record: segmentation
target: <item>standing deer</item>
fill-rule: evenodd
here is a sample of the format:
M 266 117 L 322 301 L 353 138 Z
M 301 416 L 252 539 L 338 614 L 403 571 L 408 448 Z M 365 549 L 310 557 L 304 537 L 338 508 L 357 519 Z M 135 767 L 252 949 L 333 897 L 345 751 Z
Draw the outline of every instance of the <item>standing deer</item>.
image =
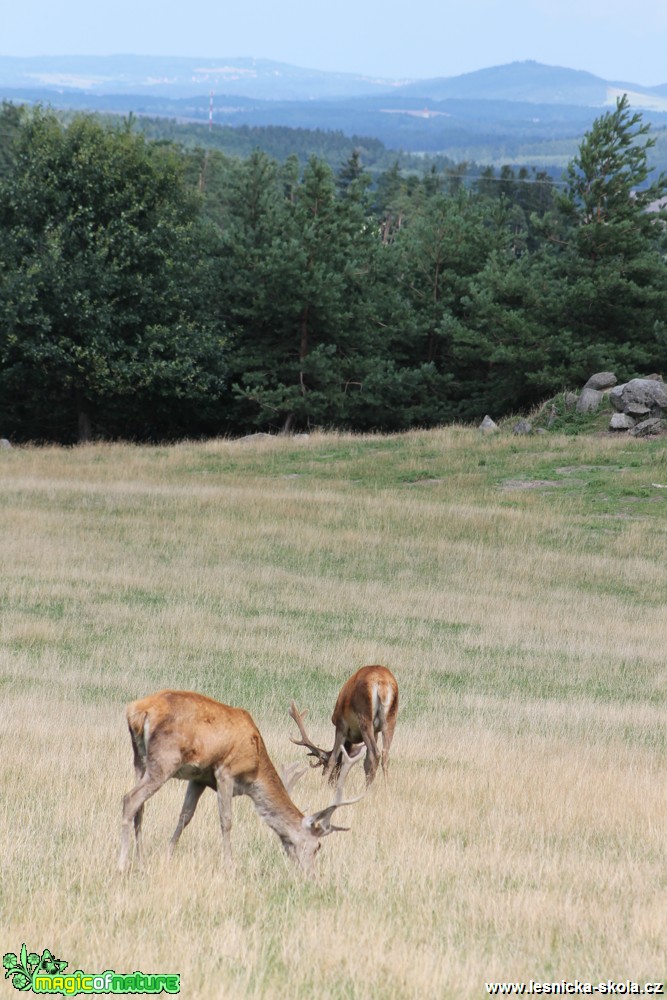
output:
M 340 772 L 332 804 L 311 815 L 304 815 L 291 800 L 289 792 L 304 770 L 287 778 L 284 784 L 271 761 L 261 735 L 250 714 L 243 709 L 230 707 L 201 694 L 183 691 L 165 690 L 128 704 L 126 714 L 133 748 L 136 785 L 124 798 L 119 868 L 122 872 L 128 867 L 130 850 L 130 825 L 134 824 L 137 860 L 141 857 L 141 831 L 144 803 L 171 778 L 187 780 L 188 784 L 178 823 L 170 842 L 170 854 L 193 816 L 201 795 L 208 786 L 216 791 L 224 852 L 228 861 L 232 861 L 230 832 L 232 796 L 249 795 L 260 817 L 277 833 L 287 854 L 306 872 L 310 869 L 314 855 L 321 847 L 321 838 L 333 832 L 348 829 L 332 825 L 334 811 L 361 798 L 343 800 L 343 786 L 350 769 L 356 761 L 346 757 Z
M 341 773 L 341 769 L 346 759 L 356 760 L 362 752 L 364 743 L 366 750 L 364 766 L 367 787 L 374 779 L 380 761 L 386 784 L 389 754 L 398 712 L 398 685 L 395 677 L 387 667 L 377 665 L 363 667 L 348 679 L 339 692 L 332 718 L 336 730 L 333 750 L 327 751 L 315 745 L 308 737 L 303 722 L 304 713 L 299 713 L 293 701 L 289 713 L 298 726 L 302 740 L 292 740 L 295 744 L 307 747 L 310 755 L 316 759 L 312 767 L 323 766 L 323 772 L 333 784 Z M 375 738 L 379 732 L 382 736 L 382 750 L 381 755 Z

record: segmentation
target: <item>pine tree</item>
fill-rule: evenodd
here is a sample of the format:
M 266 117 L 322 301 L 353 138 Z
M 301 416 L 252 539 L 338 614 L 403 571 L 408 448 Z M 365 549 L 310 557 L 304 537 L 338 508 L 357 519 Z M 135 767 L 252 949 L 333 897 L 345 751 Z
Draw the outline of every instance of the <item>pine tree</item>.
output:
M 648 155 L 656 141 L 649 136 L 650 126 L 642 121 L 642 114 L 631 112 L 626 94 L 617 100 L 616 109 L 598 118 L 580 145 L 579 152 L 567 168 L 568 188 L 560 203 L 568 228 L 564 234 L 564 247 L 560 255 L 560 279 L 568 289 L 559 319 L 572 346 L 571 363 L 581 377 L 598 368 L 612 369 L 622 379 L 647 369 L 667 368 L 667 279 L 665 214 L 649 208 L 667 194 L 667 176 L 661 175 L 650 182 Z

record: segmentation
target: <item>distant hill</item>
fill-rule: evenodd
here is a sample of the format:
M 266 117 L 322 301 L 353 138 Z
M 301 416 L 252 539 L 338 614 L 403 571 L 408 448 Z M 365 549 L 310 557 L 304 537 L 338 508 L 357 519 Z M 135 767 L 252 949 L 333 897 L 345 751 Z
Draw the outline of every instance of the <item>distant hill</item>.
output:
M 244 58 L 170 58 L 120 55 L 108 57 L 71 56 L 18 58 L 0 57 L 0 99 L 49 104 L 57 108 L 171 118 L 179 122 L 202 123 L 209 118 L 210 95 L 213 91 L 214 125 L 326 130 L 378 139 L 390 149 L 436 154 L 482 162 L 520 162 L 556 166 L 566 163 L 583 134 L 605 108 L 613 107 L 617 96 L 627 91 L 631 103 L 655 129 L 667 129 L 667 84 L 647 89 L 638 84 L 606 81 L 589 73 L 527 61 L 498 66 L 458 76 L 421 80 L 375 79 L 367 76 L 305 69 L 267 60 Z
M 200 58 L 117 55 L 105 57 L 89 56 L 0 57 L 0 88 L 17 88 L 84 91 L 93 94 L 131 94 L 178 98 L 207 94 L 213 89 L 217 93 L 269 100 L 304 100 L 359 96 L 384 92 L 405 82 L 350 74 L 307 69 L 269 60 L 244 57 Z
M 577 105 L 601 108 L 607 101 L 608 83 L 590 73 L 545 65 L 532 61 L 525 61 L 484 69 L 454 77 L 415 81 L 400 88 L 401 94 L 427 97 L 437 100 L 453 99 L 480 100 L 491 99 L 527 103 Z
M 451 77 L 444 76 L 431 79 L 407 80 L 307 69 L 269 60 L 244 57 L 207 58 L 116 55 L 112 56 L 80 56 L 0 57 L 0 88 L 87 92 L 92 95 L 127 94 L 161 97 L 182 98 L 206 94 L 213 89 L 216 93 L 264 100 L 297 101 L 393 94 L 421 99 L 502 100 L 542 104 L 556 104 L 600 107 L 613 102 L 609 94 L 620 89 L 634 93 L 636 107 L 643 98 L 655 110 L 667 110 L 667 84 L 647 89 L 638 84 L 606 81 L 588 72 L 541 64 L 530 60 L 493 67 Z M 655 102 L 662 100 L 666 106 L 659 108 Z

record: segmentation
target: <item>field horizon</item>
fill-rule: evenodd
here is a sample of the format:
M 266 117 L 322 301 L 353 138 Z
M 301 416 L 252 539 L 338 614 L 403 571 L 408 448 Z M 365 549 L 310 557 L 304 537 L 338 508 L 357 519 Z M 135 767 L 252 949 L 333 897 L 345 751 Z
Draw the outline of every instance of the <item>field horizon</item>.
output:
M 0 451 L 3 562 L 0 673 L 5 764 L 1 776 L 0 844 L 4 952 L 49 950 L 73 970 L 180 974 L 183 997 L 260 998 L 476 998 L 493 982 L 660 981 L 667 977 L 664 847 L 667 811 L 666 659 L 667 443 L 618 437 L 481 435 L 476 429 L 453 427 L 386 436 L 334 434 L 146 446 L 95 444 L 75 448 L 19 447 Z M 288 711 L 291 699 L 308 712 L 308 728 L 321 745 L 333 744 L 331 714 L 339 687 L 360 665 L 380 663 L 391 667 L 401 695 L 387 788 L 379 777 L 366 797 L 340 812 L 348 831 L 325 838 L 312 879 L 301 877 L 247 798 L 235 798 L 231 836 L 236 865 L 225 868 L 214 794 L 205 794 L 171 861 L 165 856 L 186 785 L 171 781 L 145 806 L 143 868 L 117 874 L 122 797 L 133 785 L 132 753 L 124 719 L 125 703 L 165 687 L 197 691 L 251 712 L 277 768 L 303 758 Z M 325 807 L 331 795 L 318 773 L 311 771 L 294 787 L 293 799 L 304 812 Z M 363 789 L 363 775 L 352 773 L 349 792 Z

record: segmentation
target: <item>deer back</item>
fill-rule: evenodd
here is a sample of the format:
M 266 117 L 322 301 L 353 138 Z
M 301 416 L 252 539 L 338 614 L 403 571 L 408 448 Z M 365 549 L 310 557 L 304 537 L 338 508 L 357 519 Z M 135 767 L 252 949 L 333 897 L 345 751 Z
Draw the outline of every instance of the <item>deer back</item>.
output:
M 128 726 L 142 759 L 165 770 L 171 770 L 176 778 L 182 770 L 185 778 L 188 771 L 199 771 L 204 775 L 222 764 L 236 780 L 251 782 L 257 777 L 263 758 L 267 756 L 262 737 L 250 714 L 243 709 L 230 707 L 205 696 L 185 691 L 165 690 L 129 704 L 127 711 Z
M 376 730 L 381 728 L 382 719 L 390 718 L 398 712 L 398 687 L 395 677 L 388 668 L 380 665 L 364 666 L 350 677 L 340 690 L 332 717 L 332 724 L 348 733 L 350 739 L 354 742 L 361 738 L 361 727 L 371 722 Z

